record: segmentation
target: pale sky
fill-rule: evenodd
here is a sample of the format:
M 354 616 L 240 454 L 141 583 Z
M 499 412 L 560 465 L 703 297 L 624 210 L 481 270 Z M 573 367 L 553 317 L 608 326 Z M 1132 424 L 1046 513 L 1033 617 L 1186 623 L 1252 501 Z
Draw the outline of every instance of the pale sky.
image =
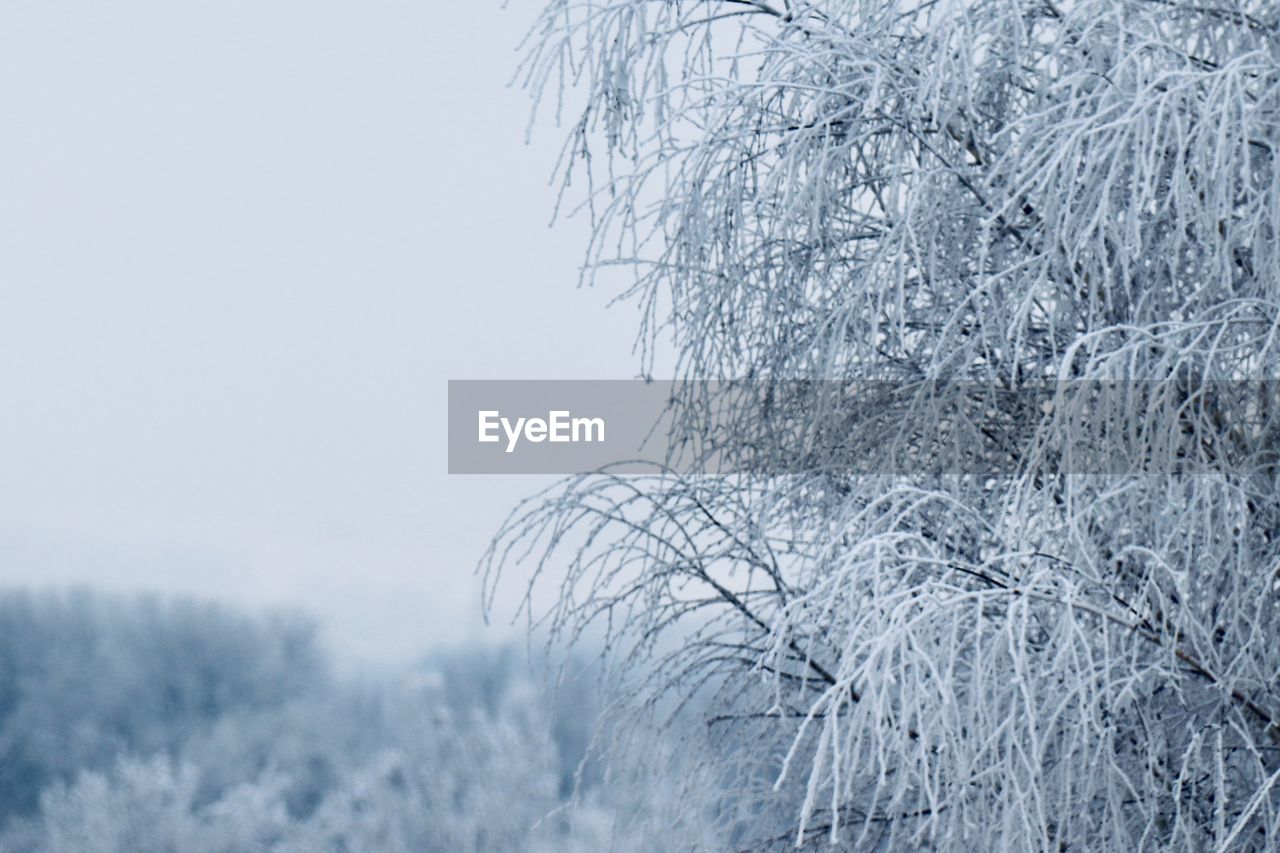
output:
M 432 645 L 482 637 L 473 567 L 489 536 L 516 498 L 543 480 L 450 477 L 446 474 L 445 405 L 449 378 L 627 378 L 636 374 L 632 311 L 603 308 L 609 294 L 575 289 L 586 224 L 574 221 L 547 229 L 554 193 L 547 183 L 561 134 L 544 122 L 526 148 L 527 97 L 507 87 L 521 36 L 539 4 L 529 0 L 502 11 L 498 3 L 134 0 L 104 3 L 21 0 L 0 6 L 0 470 L 0 581 L 7 585 L 80 583 L 215 596 L 243 603 L 296 603 L 320 617 L 347 662 L 398 662 Z

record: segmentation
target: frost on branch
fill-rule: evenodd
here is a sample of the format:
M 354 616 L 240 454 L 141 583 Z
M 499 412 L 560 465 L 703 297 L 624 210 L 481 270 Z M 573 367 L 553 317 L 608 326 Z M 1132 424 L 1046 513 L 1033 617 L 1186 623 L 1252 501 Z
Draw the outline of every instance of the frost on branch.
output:
M 588 269 L 629 264 L 643 357 L 673 340 L 680 377 L 787 382 L 786 404 L 801 422 L 819 408 L 793 379 L 891 382 L 923 400 L 977 383 L 1010 391 L 1032 383 L 1102 381 L 1117 390 L 1083 422 L 1050 405 L 1001 446 L 1007 474 L 995 479 L 945 475 L 940 453 L 891 476 L 761 463 L 750 416 L 715 441 L 745 461 L 733 476 L 577 477 L 515 512 L 488 557 L 489 582 L 523 580 L 560 590 L 544 624 L 568 639 L 598 626 L 639 700 L 692 699 L 713 691 L 705 722 L 724 750 L 726 843 L 755 849 L 835 843 L 855 849 L 1114 850 L 1276 849 L 1280 842 L 1280 498 L 1277 491 L 1280 397 L 1263 379 L 1280 379 L 1280 168 L 1280 32 L 1273 3 L 1166 0 L 738 1 L 562 0 L 544 5 L 521 78 L 571 129 L 561 164 L 568 203 L 582 203 L 594 222 Z M 909 424 L 881 416 L 852 427 L 858 446 L 891 448 Z M 1075 447 L 1126 447 L 1105 469 L 1073 464 L 1060 440 L 1069 420 Z M 688 385 L 677 423 L 696 441 L 708 386 Z

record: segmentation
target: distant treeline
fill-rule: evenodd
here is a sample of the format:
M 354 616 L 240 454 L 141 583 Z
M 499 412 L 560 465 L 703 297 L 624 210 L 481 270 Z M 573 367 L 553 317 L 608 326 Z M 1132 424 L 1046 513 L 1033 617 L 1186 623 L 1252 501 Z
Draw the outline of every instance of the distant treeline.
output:
M 586 681 L 564 688 L 554 698 L 520 653 L 480 650 L 437 657 L 401 676 L 358 684 L 335 678 L 309 621 L 289 615 L 253 617 L 210 603 L 115 597 L 87 591 L 56 593 L 0 592 L 0 851 L 116 853 L 291 851 L 458 851 L 659 849 L 657 830 L 634 831 L 644 814 L 663 824 L 660 786 L 604 774 L 600 766 L 582 762 L 596 724 L 595 691 Z

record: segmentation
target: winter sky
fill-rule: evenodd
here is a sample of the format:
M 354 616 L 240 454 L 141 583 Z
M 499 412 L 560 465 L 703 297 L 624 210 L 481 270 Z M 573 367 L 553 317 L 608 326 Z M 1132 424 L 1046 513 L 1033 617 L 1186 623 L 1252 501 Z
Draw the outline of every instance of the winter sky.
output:
M 539 478 L 450 478 L 445 472 L 445 391 L 449 378 L 628 378 L 636 373 L 630 312 L 604 309 L 606 294 L 575 289 L 585 223 L 546 228 L 554 195 L 547 182 L 561 136 L 546 122 L 524 148 L 528 101 L 506 85 L 536 3 L 319 2 L 298 0 L 125 0 L 109 3 L 11 2 L 0 8 L 0 499 L 0 580 L 7 584 L 76 584 L 209 595 L 241 603 L 301 605 L 323 619 L 338 654 L 359 665 L 408 660 L 429 645 L 482 637 L 473 567 L 490 534 L 517 497 L 544 484 Z

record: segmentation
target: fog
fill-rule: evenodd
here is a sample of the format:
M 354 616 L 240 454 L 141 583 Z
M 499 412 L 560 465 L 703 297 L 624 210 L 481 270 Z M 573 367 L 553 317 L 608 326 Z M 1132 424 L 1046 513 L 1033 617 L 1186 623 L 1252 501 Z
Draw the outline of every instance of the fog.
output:
M 561 135 L 546 122 L 523 149 L 529 102 L 508 84 L 533 6 L 501 10 L 496 3 L 124 2 L 108 4 L 12 3 L 0 14 L 0 365 L 0 581 L 5 585 L 78 585 L 199 595 L 251 606 L 298 606 L 319 617 L 328 644 L 347 666 L 393 665 L 432 647 L 501 636 L 482 627 L 474 563 L 513 500 L 543 484 L 537 478 L 449 477 L 446 473 L 446 380 L 453 378 L 627 378 L 636 372 L 628 313 L 605 311 L 606 294 L 575 288 L 586 223 L 547 227 L 555 195 L 548 183 Z

